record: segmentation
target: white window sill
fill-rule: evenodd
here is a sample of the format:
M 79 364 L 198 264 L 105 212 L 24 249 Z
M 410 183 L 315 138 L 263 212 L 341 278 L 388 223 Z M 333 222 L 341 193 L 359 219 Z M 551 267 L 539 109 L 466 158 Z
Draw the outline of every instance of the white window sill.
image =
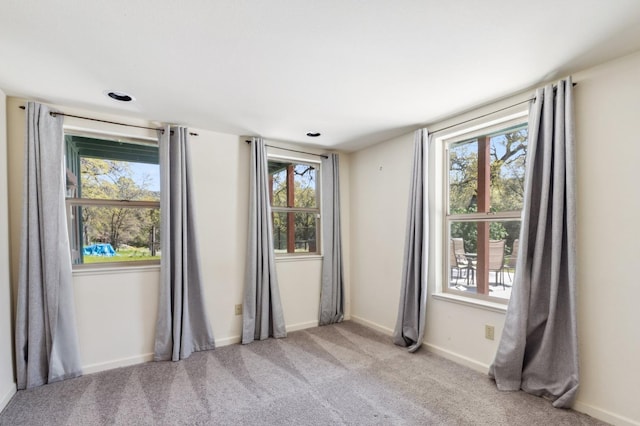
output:
M 94 266 L 74 268 L 72 272 L 73 276 L 86 276 L 118 274 L 160 271 L 160 263 L 155 264 L 133 265 Z
M 442 292 L 440 293 L 436 293 L 432 295 L 434 299 L 460 304 L 480 309 L 482 309 L 504 314 L 507 310 L 507 305 L 501 303 L 480 299 L 461 296 L 455 294 Z
M 287 262 L 311 261 L 317 261 L 323 259 L 323 255 L 293 255 L 289 256 L 275 256 L 276 263 Z

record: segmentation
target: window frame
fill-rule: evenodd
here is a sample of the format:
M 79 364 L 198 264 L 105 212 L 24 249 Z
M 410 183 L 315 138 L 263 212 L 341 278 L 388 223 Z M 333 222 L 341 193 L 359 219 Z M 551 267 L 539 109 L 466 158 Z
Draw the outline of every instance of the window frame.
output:
M 72 214 L 77 214 L 77 207 L 88 207 L 143 208 L 156 209 L 161 213 L 160 208 L 161 204 L 160 200 L 156 201 L 144 200 L 127 200 L 86 198 L 77 196 L 81 185 L 80 176 L 76 176 L 69 170 L 67 156 L 69 151 L 66 147 L 62 174 L 66 174 L 68 183 L 71 175 L 71 179 L 75 178 L 75 196 L 69 196 L 69 184 L 67 184 L 67 192 L 65 196 L 65 203 L 68 228 L 69 248 L 73 271 L 83 271 L 106 269 L 114 270 L 119 269 L 131 269 L 150 266 L 160 267 L 161 259 L 104 262 L 92 263 L 74 263 L 73 250 L 75 241 L 78 247 L 82 247 L 82 235 L 74 229 Z M 102 140 L 124 144 L 154 146 L 159 149 L 158 140 L 151 137 L 137 136 L 113 135 L 96 131 L 81 131 L 75 128 L 64 128 L 65 144 L 67 136 L 94 139 L 98 141 Z M 126 162 L 137 162 L 134 160 L 115 160 Z M 78 160 L 86 156 L 79 155 Z M 107 159 L 101 157 L 89 157 Z
M 522 221 L 523 211 L 483 212 L 460 214 L 450 214 L 450 200 L 449 195 L 450 187 L 449 164 L 450 146 L 456 143 L 488 135 L 521 125 L 529 126 L 528 110 L 523 110 L 506 116 L 463 128 L 436 138 L 436 148 L 441 156 L 441 170 L 436 172 L 440 182 L 441 218 L 437 225 L 439 240 L 437 246 L 441 247 L 442 253 L 440 261 L 439 282 L 434 295 L 450 300 L 458 301 L 463 304 L 480 305 L 499 311 L 503 311 L 510 299 L 494 296 L 460 291 L 450 287 L 450 260 L 451 224 L 455 222 L 483 222 Z
M 272 245 L 272 249 L 277 260 L 293 260 L 297 258 L 313 258 L 322 256 L 322 244 L 321 233 L 322 225 L 321 196 L 321 179 L 322 173 L 320 160 L 284 155 L 267 152 L 267 165 L 271 161 L 292 163 L 313 166 L 316 171 L 315 197 L 316 203 L 316 208 L 298 207 L 289 207 L 273 206 L 271 199 L 269 205 L 273 239 L 275 230 L 274 223 L 274 213 L 314 213 L 316 216 L 316 227 L 315 231 L 316 237 L 316 251 L 310 252 L 291 252 L 284 253 L 275 251 L 275 239 Z M 270 174 L 267 178 L 271 184 Z

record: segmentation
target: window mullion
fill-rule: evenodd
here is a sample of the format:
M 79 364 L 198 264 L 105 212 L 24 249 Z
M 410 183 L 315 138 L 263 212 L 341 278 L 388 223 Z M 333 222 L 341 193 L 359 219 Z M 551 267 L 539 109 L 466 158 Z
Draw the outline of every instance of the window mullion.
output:
M 287 253 L 295 253 L 295 212 L 289 211 L 287 214 Z M 291 208 L 291 207 L 295 207 L 295 196 L 294 165 L 290 163 L 287 167 L 287 206 Z
M 514 220 L 521 219 L 522 213 L 519 211 L 510 211 L 508 212 L 497 212 L 477 213 L 473 213 L 451 214 L 446 216 L 447 220 L 464 221 L 490 221 L 502 219 L 507 220 Z
M 160 201 L 136 200 L 122 200 L 100 199 L 76 198 L 67 198 L 65 203 L 69 206 L 97 206 L 120 207 L 128 207 L 151 208 L 160 208 Z
M 489 137 L 485 135 L 477 138 L 478 162 L 477 171 L 478 175 L 477 184 L 477 208 L 479 213 L 488 213 L 490 209 L 490 154 Z M 489 295 L 489 233 L 490 225 L 488 221 L 477 222 L 477 262 L 476 266 L 477 276 L 477 292 L 481 294 Z
M 284 213 L 295 212 L 314 213 L 318 213 L 321 211 L 317 208 L 293 207 L 294 208 L 285 207 L 273 207 L 271 208 L 273 212 L 280 212 Z

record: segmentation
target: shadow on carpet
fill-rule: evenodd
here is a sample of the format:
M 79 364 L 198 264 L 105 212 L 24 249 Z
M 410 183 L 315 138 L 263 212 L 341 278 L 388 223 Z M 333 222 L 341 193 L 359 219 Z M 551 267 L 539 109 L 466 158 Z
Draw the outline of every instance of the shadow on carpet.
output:
M 154 362 L 97 373 L 17 393 L 0 416 L 0 425 L 255 425 L 525 425 L 543 424 L 564 425 L 600 425 L 604 424 L 586 415 L 570 410 L 556 409 L 546 400 L 520 392 L 500 392 L 487 376 L 437 356 L 423 349 L 414 354 L 392 344 L 389 337 L 356 323 L 347 321 L 339 324 L 293 332 L 285 339 L 271 339 L 246 345 L 233 345 L 195 354 L 181 362 Z

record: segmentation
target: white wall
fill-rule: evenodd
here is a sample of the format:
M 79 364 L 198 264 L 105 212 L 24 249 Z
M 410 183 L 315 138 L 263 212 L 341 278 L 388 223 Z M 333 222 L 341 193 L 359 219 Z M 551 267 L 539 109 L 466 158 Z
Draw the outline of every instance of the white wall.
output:
M 637 167 L 640 162 L 640 148 L 635 127 L 640 113 L 640 52 L 575 75 L 576 125 L 578 174 L 578 324 L 580 349 L 581 383 L 575 409 L 615 424 L 640 424 L 640 405 L 636 403 L 640 390 L 640 375 L 637 363 L 640 356 L 640 311 L 637 307 L 637 272 L 634 267 L 639 251 L 637 244 L 640 233 L 640 208 Z M 352 317 L 390 332 L 395 324 L 400 285 L 402 251 L 412 150 L 412 135 L 407 135 L 351 154 L 352 241 L 351 245 Z M 431 271 L 425 344 L 428 348 L 481 371 L 486 371 L 494 356 L 504 322 L 504 314 L 492 310 L 469 306 L 432 297 L 436 275 Z M 509 105 L 530 95 L 530 91 L 431 126 L 435 129 Z M 490 341 L 484 338 L 484 324 L 496 326 L 496 340 Z
M 284 260 L 276 260 L 276 266 L 283 309 L 287 326 L 287 331 L 291 331 L 316 326 L 318 325 L 321 269 L 322 263 L 320 258 L 312 258 L 292 261 Z
M 194 185 L 196 217 L 199 227 L 199 240 L 205 301 L 217 346 L 239 342 L 241 331 L 241 317 L 234 314 L 234 305 L 242 303 L 248 216 L 249 147 L 242 137 L 197 129 L 190 129 L 200 135 L 192 137 L 192 169 Z M 81 358 L 86 373 L 150 360 L 153 352 L 153 336 L 157 311 L 159 267 L 147 267 L 121 271 L 74 272 L 74 283 Z M 287 329 L 292 330 L 316 325 L 318 316 L 321 259 L 276 262 Z M 24 112 L 17 107 L 25 101 L 9 97 L 7 114 L 8 124 L 9 192 L 10 204 L 12 283 L 16 282 L 17 263 L 22 194 L 24 122 Z M 146 136 L 148 132 L 65 118 L 65 125 L 87 128 L 99 128 L 104 131 Z M 61 110 L 75 114 L 121 122 L 149 126 L 154 124 L 121 116 L 111 116 L 61 106 Z
M 640 358 L 640 312 L 637 296 L 639 280 L 636 265 L 640 251 L 640 192 L 639 185 L 640 145 L 636 127 L 640 117 L 640 52 L 576 75 L 576 119 L 578 194 L 578 324 L 581 366 L 581 387 L 576 408 L 594 414 L 603 411 L 612 413 L 616 422 L 623 424 L 617 415 L 640 424 L 640 370 L 637 365 Z
M 199 240 L 205 296 L 216 343 L 220 345 L 238 342 L 241 331 L 241 316 L 234 316 L 234 305 L 242 303 L 244 277 L 248 199 L 249 152 L 246 142 L 237 136 L 199 130 L 194 130 L 200 135 L 192 138 L 192 150 L 191 154 L 196 213 L 196 218 L 199 228 Z
M 409 134 L 392 140 L 351 154 L 350 218 L 351 226 L 351 249 L 350 253 L 351 281 L 351 318 L 390 332 L 393 328 L 396 318 L 398 304 L 406 218 L 413 147 L 413 135 Z
M 9 275 L 9 248 L 7 192 L 7 159 L 6 154 L 7 150 L 6 137 L 7 133 L 6 124 L 6 95 L 0 90 L 0 411 L 4 408 L 16 390 L 13 367 L 13 353 L 12 338 L 13 334 L 12 309 L 12 299 Z
M 74 284 L 77 326 L 82 365 L 85 373 L 89 373 L 151 360 L 153 349 L 153 336 L 157 311 L 159 272 L 157 267 L 147 269 L 113 272 L 105 269 L 100 273 L 74 273 Z

